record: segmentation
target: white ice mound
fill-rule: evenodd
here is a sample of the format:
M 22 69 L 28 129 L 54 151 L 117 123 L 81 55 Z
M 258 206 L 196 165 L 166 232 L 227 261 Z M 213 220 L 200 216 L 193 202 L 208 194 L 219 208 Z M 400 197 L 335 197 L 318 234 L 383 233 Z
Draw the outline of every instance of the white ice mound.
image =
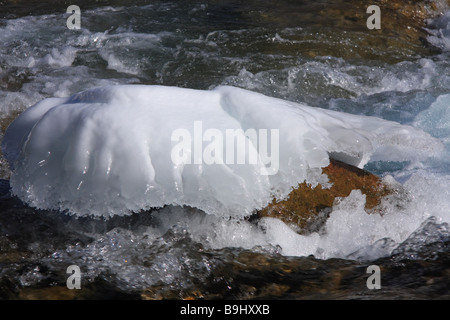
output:
M 305 106 L 241 89 L 225 86 L 206 91 L 159 86 L 125 85 L 90 89 L 67 98 L 54 98 L 43 100 L 22 113 L 7 129 L 2 146 L 3 152 L 13 170 L 11 184 L 13 193 L 30 205 L 38 208 L 60 210 L 80 215 L 95 215 L 108 216 L 170 205 L 192 206 L 217 215 L 243 216 L 266 205 L 275 196 L 282 198 L 290 192 L 292 186 L 304 181 L 315 183 L 312 173 L 329 164 L 329 154 L 346 162 L 361 167 L 372 157 L 388 160 L 415 160 L 421 156 L 428 156 L 440 150 L 441 144 L 426 133 L 414 128 L 372 117 L 358 116 Z

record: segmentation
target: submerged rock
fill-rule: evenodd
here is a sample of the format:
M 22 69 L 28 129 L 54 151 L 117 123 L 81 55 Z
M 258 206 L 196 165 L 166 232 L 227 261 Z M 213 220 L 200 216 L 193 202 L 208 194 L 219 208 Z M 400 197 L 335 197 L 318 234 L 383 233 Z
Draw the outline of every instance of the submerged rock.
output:
M 360 190 L 366 197 L 366 201 L 365 208 L 368 212 L 375 211 L 381 200 L 385 196 L 391 193 L 391 189 L 381 181 L 379 177 L 369 172 L 334 159 L 330 159 L 330 163 L 327 167 L 323 168 L 323 173 L 327 175 L 332 186 L 327 188 L 319 184 L 315 187 L 312 187 L 306 183 L 302 183 L 295 187 L 289 195 L 287 199 L 281 200 L 273 199 L 272 203 L 257 213 L 257 217 L 273 217 L 281 220 L 291 226 L 300 233 L 307 233 L 317 231 L 326 220 L 336 199 L 349 196 L 352 190 Z
M 391 257 L 380 258 L 374 261 L 359 262 L 351 260 L 339 259 L 320 260 L 312 256 L 304 257 L 286 257 L 241 250 L 230 254 L 231 259 L 215 269 L 207 280 L 187 289 L 175 289 L 168 286 L 153 286 L 142 291 L 140 298 L 147 300 L 180 299 L 189 300 L 216 300 L 220 299 L 235 300 L 269 300 L 332 299 L 439 299 L 445 300 L 449 298 L 449 281 L 448 281 L 450 254 L 448 250 L 444 250 L 436 254 L 435 260 L 406 260 L 397 261 Z M 382 271 L 383 278 L 380 290 L 371 290 L 367 288 L 368 272 L 368 267 L 373 264 L 378 265 Z M 448 248 L 448 241 L 442 245 Z
M 429 34 L 426 29 L 428 19 L 433 19 L 443 14 L 449 4 L 448 0 L 439 1 L 423 0 L 382 0 L 371 3 L 359 1 L 348 1 L 341 0 L 332 2 L 326 1 L 312 1 L 298 5 L 294 10 L 291 6 L 278 2 L 270 3 L 266 10 L 256 11 L 249 11 L 246 16 L 249 20 L 261 22 L 282 28 L 288 28 L 299 27 L 312 32 L 298 32 L 278 41 L 276 46 L 268 46 L 267 50 L 277 52 L 282 48 L 283 52 L 295 52 L 299 55 L 308 57 L 331 56 L 347 59 L 361 58 L 385 61 L 389 63 L 394 63 L 415 58 L 419 55 L 428 55 L 433 53 L 437 50 L 430 46 L 426 39 Z M 367 21 L 371 14 L 366 12 L 368 7 L 373 4 L 380 8 L 381 28 L 372 30 L 367 28 Z

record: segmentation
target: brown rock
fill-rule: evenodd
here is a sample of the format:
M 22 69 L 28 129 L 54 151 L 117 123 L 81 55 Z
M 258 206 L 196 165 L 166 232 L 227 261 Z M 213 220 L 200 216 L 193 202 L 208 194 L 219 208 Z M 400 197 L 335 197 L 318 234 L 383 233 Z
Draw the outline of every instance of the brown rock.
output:
M 79 295 L 79 291 L 75 290 L 70 290 L 66 287 L 60 286 L 54 286 L 56 287 L 36 288 L 26 288 L 21 290 L 18 299 L 23 300 L 72 300 L 76 299 Z
M 293 226 L 299 233 L 306 233 L 317 231 L 318 227 L 325 221 L 329 214 L 336 198 L 346 197 L 350 194 L 352 190 L 359 190 L 366 195 L 366 206 L 367 212 L 373 212 L 380 203 L 381 198 L 387 195 L 391 192 L 388 186 L 384 185 L 380 178 L 366 171 L 334 159 L 330 159 L 330 163 L 327 167 L 323 168 L 323 173 L 328 175 L 329 180 L 332 185 L 330 188 L 325 188 L 320 184 L 313 188 L 309 185 L 305 183 L 299 184 L 297 188 L 293 188 L 287 199 L 281 200 L 273 199 L 272 203 L 257 213 L 257 217 L 272 217 L 280 219 L 289 225 Z

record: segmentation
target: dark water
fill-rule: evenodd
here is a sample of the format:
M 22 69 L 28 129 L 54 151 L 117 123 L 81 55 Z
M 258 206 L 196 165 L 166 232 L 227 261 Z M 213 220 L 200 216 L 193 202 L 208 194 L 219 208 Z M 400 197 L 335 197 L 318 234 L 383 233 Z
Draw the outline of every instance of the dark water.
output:
M 0 283 L 0 298 L 8 299 L 188 299 L 326 299 L 449 299 L 450 238 L 447 228 L 432 221 L 426 223 L 406 241 L 394 250 L 390 256 L 369 261 L 361 261 L 333 258 L 324 260 L 313 257 L 286 257 L 277 252 L 277 248 L 232 248 L 212 249 L 192 240 L 188 232 L 178 227 L 172 228 L 150 245 L 141 233 L 142 228 L 156 225 L 159 221 L 149 212 L 137 214 L 130 217 L 116 217 L 106 221 L 83 218 L 77 219 L 54 212 L 37 211 L 23 206 L 19 200 L 6 196 L 0 200 L 1 209 L 0 222 L 2 235 L 0 239 L 2 275 Z M 68 290 L 65 286 L 68 275 L 66 271 L 69 260 L 83 265 L 82 290 Z M 133 276 L 161 277 L 151 286 L 144 288 L 142 284 L 151 280 L 128 279 L 117 270 L 127 263 L 131 263 L 152 269 L 151 275 L 135 269 Z M 382 271 L 381 290 L 371 290 L 367 288 L 368 270 L 369 265 L 378 265 Z M 129 262 L 123 252 L 113 258 L 105 256 L 102 251 L 120 251 L 120 246 L 126 246 Z M 99 244 L 99 250 L 89 256 L 86 249 Z M 96 270 L 89 270 L 90 266 L 95 266 Z
M 355 114 L 375 116 L 421 127 L 447 143 L 450 135 L 445 113 L 435 115 L 430 108 L 437 98 L 450 92 L 450 62 L 445 40 L 445 24 L 436 23 L 435 29 L 443 33 L 424 33 L 407 42 L 389 26 L 382 32 L 367 32 L 365 3 L 318 1 L 249 1 L 244 4 L 230 1 L 203 1 L 79 2 L 82 12 L 82 30 L 67 30 L 64 3 L 20 2 L 0 6 L 0 86 L 2 135 L 10 121 L 29 106 L 46 97 L 66 96 L 93 86 L 129 83 L 170 85 L 202 89 L 228 84 L 311 105 Z M 175 299 L 188 298 L 211 299 L 448 299 L 450 290 L 449 176 L 448 157 L 424 163 L 420 170 L 402 162 L 371 162 L 366 168 L 381 176 L 391 175 L 405 185 L 408 196 L 386 204 L 386 223 L 361 218 L 359 235 L 346 230 L 344 220 L 338 220 L 316 235 L 322 242 L 316 245 L 314 236 L 299 238 L 269 232 L 256 222 L 209 216 L 195 209 L 170 207 L 106 220 L 74 217 L 58 212 L 48 212 L 27 207 L 9 194 L 9 169 L 3 159 L 0 204 L 0 299 L 95 299 L 104 298 L 135 299 Z M 68 265 L 79 265 L 82 273 L 82 290 L 67 290 Z M 381 267 L 381 290 L 370 290 L 367 286 L 369 265 Z M 360 219 L 357 210 L 350 205 L 341 210 L 355 215 L 349 221 Z M 430 109 L 429 119 L 418 115 Z

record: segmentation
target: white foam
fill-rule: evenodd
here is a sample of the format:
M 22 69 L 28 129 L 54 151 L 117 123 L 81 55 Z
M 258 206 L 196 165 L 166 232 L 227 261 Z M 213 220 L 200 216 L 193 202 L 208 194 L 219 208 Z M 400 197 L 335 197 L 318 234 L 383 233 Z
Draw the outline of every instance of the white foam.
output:
M 428 22 L 429 29 L 427 29 L 430 34 L 427 38 L 428 42 L 437 47 L 443 50 L 448 51 L 450 50 L 450 12 L 447 7 L 447 12 L 440 17 L 429 21 Z
M 356 97 L 363 99 L 378 94 L 388 95 L 393 92 L 400 93 L 413 93 L 417 90 L 432 90 L 440 88 L 444 89 L 448 88 L 449 81 L 448 72 L 448 59 L 436 60 L 424 58 L 413 61 L 404 61 L 390 65 L 379 64 L 367 65 L 352 64 L 342 58 L 328 57 L 319 57 L 310 61 L 299 61 L 295 66 L 289 66 L 284 69 L 273 69 L 252 73 L 244 68 L 236 75 L 230 76 L 224 80 L 222 84 L 232 85 L 264 93 L 275 93 L 282 97 L 297 101 L 306 101 L 310 100 L 315 103 L 319 98 L 323 99 L 323 104 L 327 103 L 326 96 L 333 99 L 344 98 L 348 99 Z M 365 106 L 361 106 L 361 112 Z M 390 112 L 390 108 L 384 107 Z
M 100 50 L 100 54 L 101 56 L 108 64 L 107 68 L 110 69 L 115 70 L 119 72 L 127 73 L 135 75 L 136 75 L 140 72 L 135 68 L 127 68 L 113 53 L 109 52 L 105 52 L 104 50 Z
M 358 116 L 310 107 L 232 87 L 221 87 L 206 91 L 159 86 L 123 85 L 90 89 L 67 98 L 46 99 L 31 107 L 15 120 L 6 131 L 2 145 L 4 154 L 14 169 L 11 182 L 13 192 L 27 203 L 37 208 L 63 210 L 80 215 L 100 215 L 107 216 L 167 205 L 188 205 L 216 215 L 244 216 L 265 205 L 275 196 L 282 198 L 288 194 L 292 187 L 305 180 L 314 184 L 318 176 L 311 174 L 327 165 L 329 153 L 342 160 L 361 167 L 371 158 L 389 160 L 417 160 L 437 154 L 441 149 L 441 143 L 419 129 L 372 117 Z M 174 164 L 171 160 L 171 134 L 181 128 L 192 132 L 194 121 L 202 121 L 204 130 L 212 128 L 223 132 L 227 129 L 279 129 L 279 171 L 273 175 L 261 175 L 261 164 Z
M 435 217 L 437 223 L 450 223 L 450 214 L 448 214 L 450 177 L 421 172 L 416 172 L 404 185 L 405 194 L 396 197 L 384 199 L 382 214 L 369 214 L 364 210 L 365 196 L 358 190 L 353 190 L 349 197 L 345 198 L 334 206 L 329 218 L 319 233 L 313 233 L 309 235 L 299 235 L 292 231 L 283 223 L 276 219 L 267 219 L 264 223 L 266 231 L 265 238 L 268 244 L 281 247 L 281 253 L 290 256 L 300 256 L 313 255 L 317 258 L 324 259 L 333 258 L 349 258 L 361 260 L 368 260 L 390 255 L 392 251 L 420 227 L 422 223 L 431 217 Z
M 421 225 L 432 217 L 436 223 L 450 223 L 450 215 L 448 211 L 450 176 L 434 175 L 424 171 L 418 171 L 402 186 L 403 192 L 385 198 L 382 203 L 381 214 L 376 213 L 368 214 L 365 210 L 365 196 L 357 189 L 348 196 L 335 204 L 329 218 L 319 232 L 303 235 L 299 234 L 279 219 L 264 217 L 256 224 L 248 221 L 208 215 L 198 210 L 188 210 L 170 206 L 153 213 L 153 217 L 158 221 L 157 226 L 147 228 L 146 233 L 151 240 L 173 229 L 182 230 L 194 241 L 200 243 L 207 248 L 218 249 L 229 247 L 237 247 L 255 250 L 259 248 L 276 251 L 284 256 L 304 256 L 313 255 L 318 259 L 339 258 L 349 258 L 359 260 L 371 260 L 390 255 L 393 251 L 419 229 Z M 386 176 L 385 183 L 396 183 Z M 436 233 L 428 236 L 438 236 Z
M 60 52 L 57 48 L 53 48 L 50 53 L 44 56 L 42 59 L 38 60 L 33 59 L 29 60 L 28 67 L 35 67 L 41 64 L 45 65 L 49 65 L 49 66 L 58 68 L 71 66 L 76 58 L 76 54 L 77 50 L 72 47 L 65 47 Z

